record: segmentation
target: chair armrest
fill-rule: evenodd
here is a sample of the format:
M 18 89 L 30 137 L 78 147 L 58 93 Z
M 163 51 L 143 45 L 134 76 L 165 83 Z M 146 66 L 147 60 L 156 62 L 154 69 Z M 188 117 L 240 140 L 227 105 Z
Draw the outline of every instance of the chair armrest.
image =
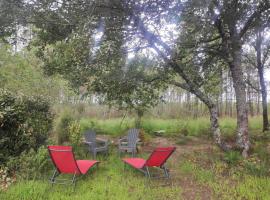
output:
M 92 142 L 83 141 L 83 143 L 88 145 L 92 145 Z
M 126 141 L 127 141 L 127 137 L 126 136 L 124 137 L 119 139 L 119 143 Z
M 96 138 L 96 140 L 99 144 L 99 141 L 101 143 L 105 143 L 103 144 L 108 145 L 109 141 L 110 140 L 106 139 Z

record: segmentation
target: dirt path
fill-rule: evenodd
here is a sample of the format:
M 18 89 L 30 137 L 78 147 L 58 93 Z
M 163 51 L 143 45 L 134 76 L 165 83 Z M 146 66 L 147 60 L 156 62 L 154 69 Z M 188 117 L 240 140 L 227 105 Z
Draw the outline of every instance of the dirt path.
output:
M 201 139 L 195 138 L 182 145 L 177 144 L 174 140 L 161 137 L 153 138 L 149 144 L 143 147 L 142 151 L 151 153 L 153 149 L 158 146 L 176 146 L 176 151 L 169 160 L 177 165 L 174 166 L 179 166 L 179 161 L 181 165 L 181 160 L 183 156 L 197 152 L 207 152 L 212 151 L 213 146 L 211 142 Z M 206 186 L 199 184 L 189 175 L 184 174 L 179 171 L 181 170 L 172 170 L 171 174 L 172 173 L 174 178 L 173 180 L 174 184 L 180 185 L 182 189 L 182 195 L 183 199 L 188 200 L 196 200 L 194 199 L 208 200 L 212 199 L 212 193 L 211 189 Z

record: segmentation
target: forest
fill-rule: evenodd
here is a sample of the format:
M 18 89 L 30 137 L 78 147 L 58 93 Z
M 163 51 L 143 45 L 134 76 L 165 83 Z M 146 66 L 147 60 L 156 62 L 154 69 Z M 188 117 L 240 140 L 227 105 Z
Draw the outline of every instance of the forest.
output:
M 60 0 L 0 0 L 0 199 L 118 199 L 144 200 L 157 199 L 225 199 L 270 200 L 270 132 L 269 117 L 270 77 L 270 0 Z M 68 180 L 68 186 L 62 185 L 62 177 Z

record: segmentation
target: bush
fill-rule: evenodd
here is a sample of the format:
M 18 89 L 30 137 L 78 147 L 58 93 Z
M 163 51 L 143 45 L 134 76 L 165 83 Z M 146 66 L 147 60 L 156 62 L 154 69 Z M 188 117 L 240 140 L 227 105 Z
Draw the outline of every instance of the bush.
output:
M 81 130 L 80 123 L 78 121 L 74 121 L 70 123 L 68 129 L 69 136 L 69 140 L 73 145 L 78 146 L 79 143 L 81 139 Z
M 65 110 L 65 111 L 61 113 L 59 117 L 57 119 L 55 123 L 54 132 L 56 133 L 57 141 L 58 144 L 63 144 L 65 142 L 69 141 L 69 127 L 71 123 L 75 121 L 75 120 L 72 114 L 69 110 Z
M 50 107 L 49 102 L 42 97 L 35 97 L 15 96 L 15 95 L 3 90 L 0 90 L 0 150 L 1 148 L 0 157 L 0 163 L 6 163 L 11 157 L 15 157 L 20 156 L 21 152 L 30 150 L 32 148 L 36 150 L 43 144 L 44 144 L 48 136 L 52 124 L 53 116 L 50 111 Z
M 7 168 L 16 170 L 17 177 L 21 178 L 22 179 L 34 179 L 39 177 L 50 168 L 52 167 L 51 162 L 48 155 L 48 151 L 46 147 L 42 146 L 36 151 L 34 149 L 28 150 L 30 151 L 25 151 L 21 154 L 19 158 L 11 158 L 7 164 Z

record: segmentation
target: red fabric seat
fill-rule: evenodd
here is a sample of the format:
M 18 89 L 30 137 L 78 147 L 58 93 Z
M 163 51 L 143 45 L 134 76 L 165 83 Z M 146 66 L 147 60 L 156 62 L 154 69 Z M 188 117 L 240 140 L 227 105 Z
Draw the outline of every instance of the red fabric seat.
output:
M 78 160 L 76 161 L 79 169 L 82 174 L 86 174 L 89 169 L 97 163 L 98 163 L 98 161 L 92 160 Z
M 99 161 L 93 160 L 75 160 L 75 157 L 73 153 L 72 148 L 71 146 L 48 146 L 48 151 L 49 149 L 50 156 L 54 164 L 56 169 L 51 179 L 51 182 L 54 183 L 58 182 L 57 179 L 58 174 L 73 174 L 74 176 L 72 180 L 71 179 L 71 183 L 75 183 L 75 176 L 82 174 L 86 174 L 89 170 L 92 167 L 96 164 L 100 162 Z M 68 182 L 68 179 L 63 181 Z
M 146 160 L 145 160 L 141 158 L 127 158 L 123 159 L 124 162 L 134 167 L 134 168 L 141 169 L 144 167 Z
M 175 150 L 177 148 L 173 147 L 157 147 L 152 153 L 147 160 L 145 164 L 145 166 L 152 167 L 159 167 L 163 165 Z
M 166 178 L 170 177 L 168 169 L 165 167 L 165 163 L 167 160 L 175 150 L 177 148 L 173 147 L 157 147 L 152 153 L 147 160 L 145 160 L 141 158 L 126 158 L 122 159 L 123 162 L 141 171 L 146 175 L 150 177 L 150 173 L 148 169 L 148 167 L 158 167 L 162 169 L 163 169 Z

